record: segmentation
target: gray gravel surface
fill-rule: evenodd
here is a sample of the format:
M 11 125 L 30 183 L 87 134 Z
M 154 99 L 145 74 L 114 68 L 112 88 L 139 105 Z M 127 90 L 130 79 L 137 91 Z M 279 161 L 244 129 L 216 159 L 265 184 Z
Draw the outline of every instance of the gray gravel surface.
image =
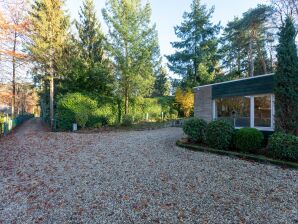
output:
M 175 146 L 175 141 L 183 135 L 180 128 L 169 128 L 151 131 L 86 134 L 58 133 L 49 133 L 43 128 L 38 120 L 31 120 L 24 124 L 15 134 L 0 142 L 0 223 L 220 223 L 298 223 L 297 213 L 298 183 L 298 171 L 206 153 L 189 151 Z

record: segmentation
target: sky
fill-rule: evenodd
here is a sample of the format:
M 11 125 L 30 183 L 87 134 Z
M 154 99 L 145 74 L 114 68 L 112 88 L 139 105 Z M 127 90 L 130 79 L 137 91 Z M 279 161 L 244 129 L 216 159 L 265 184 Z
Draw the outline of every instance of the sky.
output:
M 159 36 L 159 40 L 161 52 L 162 56 L 170 54 L 176 52 L 171 46 L 170 42 L 177 40 L 174 31 L 174 26 L 181 24 L 182 20 L 182 16 L 185 11 L 190 11 L 190 6 L 193 0 L 147 0 L 151 3 L 152 9 L 152 22 L 156 23 Z M 212 19 L 214 23 L 220 22 L 224 26 L 227 22 L 231 20 L 236 16 L 241 16 L 243 12 L 258 5 L 259 4 L 266 3 L 266 0 L 202 0 L 202 3 L 207 5 L 208 9 L 215 5 L 215 11 Z M 82 0 L 66 0 L 66 7 L 71 15 L 72 19 L 78 18 L 78 13 L 79 9 L 82 4 Z M 106 0 L 94 0 L 99 19 L 102 25 L 104 31 L 107 32 L 107 29 L 103 20 L 101 12 L 101 9 L 104 8 Z M 146 1 L 144 0 L 144 4 Z

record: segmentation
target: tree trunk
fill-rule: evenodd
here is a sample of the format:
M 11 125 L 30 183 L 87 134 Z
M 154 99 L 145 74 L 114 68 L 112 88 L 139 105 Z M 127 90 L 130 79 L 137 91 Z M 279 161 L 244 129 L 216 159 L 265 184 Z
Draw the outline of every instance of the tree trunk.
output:
M 54 129 L 54 70 L 53 65 L 54 67 L 53 59 L 54 61 L 53 49 L 51 49 L 50 52 L 50 62 L 49 67 L 50 77 L 50 125 L 52 132 Z
M 17 34 L 15 31 L 14 35 L 13 46 L 13 50 L 12 67 L 13 65 L 12 72 L 12 102 L 11 106 L 12 118 L 16 117 L 15 116 L 15 112 L 16 98 L 16 55 L 15 57 L 16 51 Z
M 253 48 L 252 50 L 253 46 L 253 40 L 251 36 L 249 43 L 249 72 L 250 70 L 249 75 L 250 77 L 254 76 L 254 67 L 253 52 Z
M 51 130 L 54 130 L 54 79 L 53 74 L 51 74 L 50 81 L 50 122 Z
M 126 89 L 125 92 L 125 114 L 126 116 L 129 112 L 129 102 L 128 89 Z
M 237 58 L 237 69 L 240 74 L 241 71 L 241 63 L 240 52 L 238 49 Z
M 265 60 L 260 48 L 259 44 L 257 42 L 257 48 L 258 54 L 260 58 L 262 65 L 264 74 L 267 74 L 267 68 Z

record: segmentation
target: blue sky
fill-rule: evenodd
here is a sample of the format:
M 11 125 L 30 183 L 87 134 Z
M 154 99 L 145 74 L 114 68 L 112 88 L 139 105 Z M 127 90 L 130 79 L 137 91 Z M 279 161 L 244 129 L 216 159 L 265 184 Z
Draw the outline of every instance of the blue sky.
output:
M 170 54 L 174 52 L 169 42 L 176 40 L 173 27 L 181 23 L 182 19 L 183 12 L 189 11 L 192 0 L 148 0 L 151 4 L 152 8 L 152 22 L 156 23 L 159 35 L 159 39 L 161 51 L 161 55 Z M 257 4 L 265 3 L 267 0 L 202 0 L 202 3 L 207 5 L 209 8 L 215 5 L 215 12 L 213 18 L 213 22 L 217 23 L 220 22 L 224 25 L 235 17 L 233 16 L 241 16 L 243 12 L 247 11 L 250 8 L 257 6 Z M 72 19 L 78 18 L 78 12 L 82 2 L 81 0 L 66 0 L 66 8 L 68 9 Z M 98 13 L 98 18 L 99 18 L 105 32 L 106 32 L 106 28 L 103 20 L 101 14 L 101 10 L 105 5 L 106 0 L 94 0 L 95 5 Z

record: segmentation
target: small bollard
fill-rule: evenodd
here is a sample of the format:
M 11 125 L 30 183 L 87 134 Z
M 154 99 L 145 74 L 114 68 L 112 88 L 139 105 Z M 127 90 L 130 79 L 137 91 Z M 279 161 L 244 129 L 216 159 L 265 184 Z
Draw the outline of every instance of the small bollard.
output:
M 77 131 L 78 130 L 77 123 L 73 123 L 73 132 Z

